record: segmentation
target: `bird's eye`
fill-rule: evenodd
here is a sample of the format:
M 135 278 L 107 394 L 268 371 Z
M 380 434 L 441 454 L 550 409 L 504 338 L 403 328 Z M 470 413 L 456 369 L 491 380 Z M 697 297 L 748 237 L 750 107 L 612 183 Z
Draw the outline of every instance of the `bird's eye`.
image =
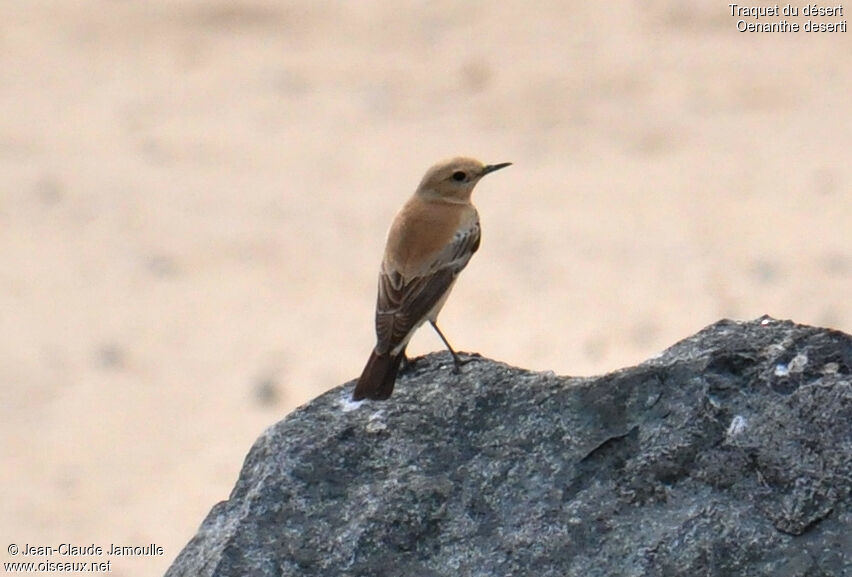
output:
M 466 179 L 466 175 L 465 172 L 461 171 L 457 171 L 452 174 L 452 179 L 458 182 L 464 181 Z

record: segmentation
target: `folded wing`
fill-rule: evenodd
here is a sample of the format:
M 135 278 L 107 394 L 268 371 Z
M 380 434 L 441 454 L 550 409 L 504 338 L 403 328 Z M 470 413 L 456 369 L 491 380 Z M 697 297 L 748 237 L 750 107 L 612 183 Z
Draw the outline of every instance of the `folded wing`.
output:
M 401 343 L 407 342 L 410 333 L 426 320 L 427 316 L 451 287 L 458 274 L 468 263 L 470 259 L 479 247 L 481 234 L 479 223 L 475 221 L 469 228 L 457 232 L 450 243 L 440 251 L 421 275 L 405 279 L 400 273 L 383 269 L 380 274 L 376 314 L 376 329 L 378 340 L 376 350 L 380 354 L 392 351 Z

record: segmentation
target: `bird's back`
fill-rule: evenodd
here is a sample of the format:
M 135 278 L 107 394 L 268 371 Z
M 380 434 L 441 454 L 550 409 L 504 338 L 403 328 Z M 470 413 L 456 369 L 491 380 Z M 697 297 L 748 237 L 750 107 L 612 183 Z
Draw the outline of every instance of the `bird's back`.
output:
M 426 274 L 433 267 L 436 259 L 448 245 L 452 243 L 456 234 L 478 225 L 478 215 L 472 204 L 461 204 L 427 200 L 414 196 L 402 209 L 395 219 L 389 231 L 384 260 L 385 270 L 396 272 L 408 279 Z

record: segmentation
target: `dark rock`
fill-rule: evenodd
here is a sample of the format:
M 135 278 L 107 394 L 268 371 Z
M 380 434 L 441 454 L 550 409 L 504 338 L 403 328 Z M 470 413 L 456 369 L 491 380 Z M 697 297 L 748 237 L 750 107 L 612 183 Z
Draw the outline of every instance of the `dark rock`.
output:
M 461 376 L 453 375 L 447 353 L 428 355 L 401 377 L 390 401 L 350 404 L 352 382 L 320 396 L 265 432 L 251 450 L 229 500 L 216 505 L 166 575 L 171 576 L 518 576 L 557 577 L 648 576 L 815 577 L 852 575 L 852 338 L 843 333 L 764 318 L 747 324 L 721 320 L 646 363 L 597 378 L 566 378 L 526 371 L 483 359 L 467 364 Z

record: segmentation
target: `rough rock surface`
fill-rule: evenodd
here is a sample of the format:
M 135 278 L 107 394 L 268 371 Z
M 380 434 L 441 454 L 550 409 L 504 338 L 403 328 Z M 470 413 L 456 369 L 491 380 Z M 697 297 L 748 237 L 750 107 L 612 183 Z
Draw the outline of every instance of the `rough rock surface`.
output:
M 484 359 L 466 365 L 462 375 L 453 375 L 447 354 L 433 354 L 419 360 L 400 380 L 388 402 L 349 403 L 352 382 L 320 396 L 265 432 L 251 449 L 230 499 L 215 506 L 166 575 L 171 576 L 583 576 L 736 576 L 812 577 L 852 575 L 852 338 L 842 333 L 765 318 L 748 323 L 720 321 L 639 366 L 595 378 L 568 378 L 527 371 Z

